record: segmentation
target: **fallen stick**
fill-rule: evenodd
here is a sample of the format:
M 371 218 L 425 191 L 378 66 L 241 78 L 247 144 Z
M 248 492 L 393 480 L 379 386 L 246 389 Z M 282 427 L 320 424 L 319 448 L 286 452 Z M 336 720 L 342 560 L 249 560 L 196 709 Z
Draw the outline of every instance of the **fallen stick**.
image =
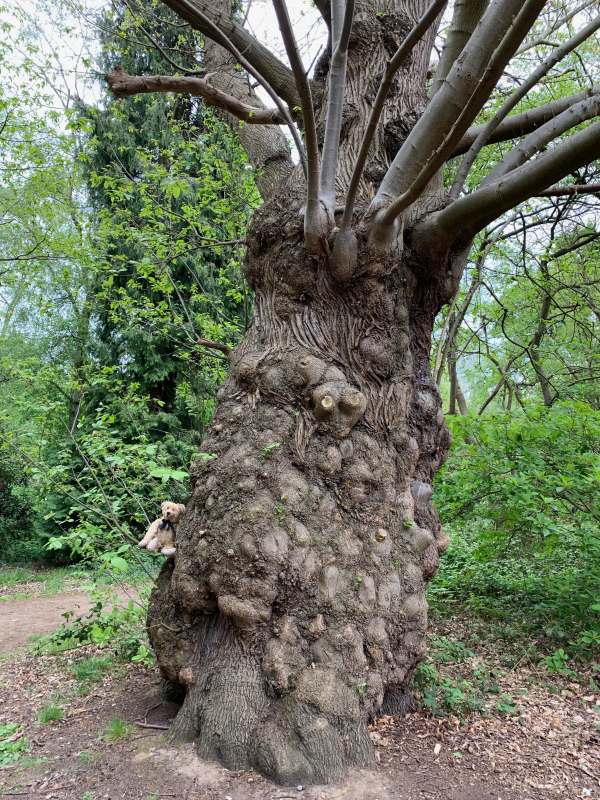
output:
M 170 726 L 168 725 L 163 725 L 148 723 L 140 721 L 134 721 L 134 724 L 140 727 L 145 728 L 155 729 L 162 730 L 168 730 Z

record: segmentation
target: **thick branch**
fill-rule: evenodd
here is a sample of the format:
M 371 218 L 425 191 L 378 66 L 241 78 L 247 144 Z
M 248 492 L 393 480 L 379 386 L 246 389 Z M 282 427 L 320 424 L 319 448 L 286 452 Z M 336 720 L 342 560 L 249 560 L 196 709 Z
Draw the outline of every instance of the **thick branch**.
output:
M 334 47 L 329 74 L 328 100 L 327 105 L 324 142 L 321 169 L 321 195 L 327 209 L 333 218 L 335 203 L 335 184 L 337 172 L 339 144 L 342 123 L 343 107 L 346 84 L 346 72 L 348 47 L 354 12 L 354 0 L 345 0 L 345 7 L 342 15 L 339 2 L 332 3 L 332 23 Z
M 164 92 L 173 92 L 202 97 L 206 104 L 223 109 L 244 122 L 252 124 L 286 124 L 278 109 L 274 108 L 266 109 L 249 105 L 211 85 L 206 78 L 156 75 L 131 76 L 119 66 L 105 77 L 113 93 L 118 97 L 125 97 L 141 93 Z
M 371 110 L 370 115 L 361 144 L 348 189 L 343 218 L 340 226 L 342 230 L 350 229 L 358 189 L 371 145 L 388 95 L 395 75 L 398 70 L 408 57 L 416 45 L 434 22 L 441 11 L 447 3 L 447 0 L 434 0 L 425 13 L 408 34 L 388 63 Z
M 221 14 L 217 15 L 218 23 L 214 21 L 200 8 L 202 4 L 201 0 L 164 0 L 167 4 L 189 21 L 192 26 L 201 30 L 210 38 L 234 56 L 241 66 L 260 83 L 267 92 L 286 121 L 303 163 L 305 162 L 304 148 L 288 109 L 283 104 L 275 88 L 270 84 L 268 79 L 242 54 L 232 39 L 224 33 L 218 24 L 225 25 L 228 21 L 232 25 L 234 34 L 239 29 L 229 18 Z M 246 45 L 251 49 L 251 42 Z M 184 11 L 189 15 L 185 17 Z M 196 24 L 191 20 L 192 16 Z M 251 40 L 257 44 L 251 36 Z M 201 23 L 203 28 L 198 27 Z
M 201 346 L 204 347 L 222 352 L 228 359 L 231 354 L 231 350 L 228 346 L 223 343 L 217 342 L 203 338 L 197 338 L 196 343 Z
M 463 50 L 487 6 L 490 0 L 456 0 L 453 11 L 453 17 L 444 45 L 441 57 L 436 70 L 432 93 L 435 94 L 442 86 L 456 60 Z
M 600 153 L 600 121 L 562 141 L 552 149 L 542 154 L 534 160 L 514 170 L 496 181 L 480 188 L 476 191 L 455 201 L 443 210 L 432 215 L 421 225 L 421 230 L 429 229 L 443 231 L 452 240 L 462 239 L 466 241 L 485 226 L 503 213 L 529 197 L 535 196 L 573 171 L 594 161 Z
M 320 197 L 319 156 L 313 101 L 310 86 L 298 48 L 285 2 L 285 0 L 272 0 L 284 44 L 293 73 L 303 118 L 307 153 L 307 198 L 305 216 L 305 238 L 309 251 L 316 251 L 319 246 L 319 241 L 322 233 Z
M 229 44 L 233 44 L 237 50 L 244 54 L 245 58 L 273 88 L 278 95 L 291 107 L 298 104 L 298 98 L 292 73 L 271 51 L 259 42 L 241 26 L 237 24 L 227 15 L 215 11 L 215 4 L 207 0 L 161 0 L 169 7 L 183 18 L 194 28 L 215 41 L 232 53 Z
M 516 145 L 485 179 L 484 184 L 490 183 L 496 180 L 501 176 L 519 167 L 544 148 L 552 141 L 574 127 L 600 114 L 600 93 L 575 104 L 540 127 Z
M 377 214 L 373 231 L 385 238 L 385 231 L 394 221 L 420 194 L 431 178 L 443 164 L 483 105 L 502 74 L 504 68 L 535 21 L 544 4 L 544 0 L 499 0 L 493 0 L 441 88 L 432 99 L 424 114 L 413 128 L 388 170 L 372 205 L 373 212 L 387 206 Z
M 582 92 L 561 98 L 543 105 L 509 117 L 502 121 L 489 138 L 488 144 L 501 142 L 527 135 L 564 111 L 574 104 L 599 92 L 600 87 L 596 86 Z M 451 159 L 468 151 L 486 125 L 478 125 L 469 128 L 451 154 Z
M 458 171 L 450 193 L 452 197 L 458 196 L 462 190 L 467 177 L 479 152 L 488 142 L 492 133 L 509 113 L 546 74 L 558 63 L 584 41 L 594 34 L 600 27 L 600 16 L 599 16 L 555 50 L 515 89 L 489 121 L 485 124 L 465 156 Z

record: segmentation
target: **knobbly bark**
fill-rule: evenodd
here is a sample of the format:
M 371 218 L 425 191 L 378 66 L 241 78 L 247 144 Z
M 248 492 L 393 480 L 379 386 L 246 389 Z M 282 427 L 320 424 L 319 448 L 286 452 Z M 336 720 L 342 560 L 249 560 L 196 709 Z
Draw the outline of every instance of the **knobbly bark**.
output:
M 151 600 L 147 626 L 163 677 L 185 699 L 171 731 L 173 739 L 195 740 L 201 756 L 217 759 L 231 770 L 252 766 L 281 784 L 324 782 L 340 777 L 351 766 L 366 766 L 372 757 L 366 724 L 378 713 L 405 711 L 411 675 L 424 653 L 427 616 L 425 588 L 447 543 L 431 501 L 433 476 L 450 445 L 438 391 L 428 368 L 433 320 L 459 275 L 449 262 L 450 255 L 412 249 L 408 226 L 404 246 L 382 256 L 370 248 L 365 230 L 357 228 L 357 272 L 351 281 L 337 284 L 325 251 L 317 258 L 306 252 L 301 209 L 305 199 L 298 173 L 257 214 L 248 236 L 247 277 L 255 292 L 254 320 L 240 346 L 230 355 L 231 370 L 201 449 L 211 457 L 194 465 L 192 495 L 177 534 L 177 557 L 165 564 Z M 387 60 L 426 7 L 422 2 L 409 3 L 410 15 L 358 3 L 348 57 L 348 84 L 338 166 L 338 197 L 346 190 L 378 81 Z M 363 215 L 393 152 L 413 125 L 423 107 L 433 28 L 399 73 L 360 188 L 357 216 Z M 424 205 L 439 208 L 444 201 L 432 188 Z
M 428 368 L 431 326 L 443 296 L 437 284 L 416 279 L 415 255 L 407 247 L 401 259 L 375 257 L 363 241 L 359 253 L 362 275 L 341 291 L 318 263 L 306 256 L 299 205 L 286 199 L 263 206 L 250 233 L 247 272 L 256 294 L 253 325 L 231 358 L 231 374 L 219 393 L 219 406 L 201 449 L 213 457 L 194 466 L 192 496 L 178 531 L 178 557 L 165 565 L 151 602 L 148 630 L 164 677 L 187 691 L 171 734 L 178 739 L 195 739 L 202 757 L 216 758 L 232 770 L 253 766 L 282 784 L 322 782 L 337 778 L 350 765 L 365 766 L 372 758 L 366 724 L 382 708 L 397 712 L 403 705 L 411 676 L 423 653 L 428 608 L 423 593 L 447 542 L 431 502 L 431 481 L 449 446 L 438 392 Z

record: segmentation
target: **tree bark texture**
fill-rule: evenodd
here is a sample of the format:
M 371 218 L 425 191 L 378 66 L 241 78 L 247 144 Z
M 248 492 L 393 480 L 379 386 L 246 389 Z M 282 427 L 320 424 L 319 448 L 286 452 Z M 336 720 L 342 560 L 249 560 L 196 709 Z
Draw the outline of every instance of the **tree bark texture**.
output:
M 261 208 L 249 236 L 248 275 L 256 293 L 254 322 L 231 359 L 231 374 L 219 394 L 219 407 L 201 448 L 211 456 L 193 469 L 193 493 L 178 533 L 177 558 L 165 565 L 151 602 L 148 629 L 164 678 L 186 690 L 184 705 L 174 724 L 174 737 L 196 740 L 202 756 L 218 759 L 232 770 L 252 766 L 281 783 L 323 782 L 336 778 L 350 765 L 364 766 L 371 757 L 366 722 L 381 710 L 401 710 L 413 670 L 423 655 L 427 615 L 425 587 L 447 542 L 431 502 L 433 476 L 450 444 L 438 393 L 428 365 L 431 330 L 442 297 L 435 284 L 417 280 L 410 250 L 401 259 L 382 262 L 364 247 L 360 255 L 363 274 L 341 293 L 305 251 L 299 205 L 284 197 Z
M 193 467 L 192 495 L 177 534 L 177 556 L 165 564 L 151 598 L 147 627 L 163 677 L 184 699 L 171 732 L 174 739 L 195 740 L 201 757 L 217 759 L 230 769 L 255 768 L 282 784 L 327 782 L 340 777 L 349 767 L 368 765 L 372 756 L 366 725 L 376 714 L 405 711 L 411 677 L 425 650 L 427 615 L 425 588 L 447 543 L 432 503 L 432 480 L 450 445 L 439 394 L 428 367 L 434 317 L 456 289 L 465 253 L 454 255 L 411 238 L 411 219 L 443 205 L 439 180 L 432 182 L 423 200 L 411 209 L 401 248 L 383 254 L 370 246 L 365 230 L 357 229 L 358 267 L 349 283 L 337 284 L 326 260 L 306 253 L 302 221 L 303 189 L 298 173 L 280 187 L 256 214 L 248 236 L 247 277 L 255 293 L 254 320 L 238 348 L 230 355 L 231 371 L 219 394 L 219 405 L 201 446 L 206 456 Z M 419 0 L 388 3 L 357 3 L 348 57 L 348 82 L 337 175 L 338 193 L 345 192 L 386 60 L 427 6 Z M 400 143 L 405 139 L 424 108 L 433 28 L 398 73 L 359 193 L 357 216 L 364 212 Z M 322 114 L 316 118 L 319 136 L 323 135 Z

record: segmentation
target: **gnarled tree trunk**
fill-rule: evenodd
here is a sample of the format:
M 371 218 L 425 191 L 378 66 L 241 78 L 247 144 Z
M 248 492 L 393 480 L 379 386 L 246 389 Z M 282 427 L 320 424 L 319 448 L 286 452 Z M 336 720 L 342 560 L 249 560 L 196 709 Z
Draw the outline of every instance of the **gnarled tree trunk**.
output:
M 323 57 L 310 86 L 296 48 L 283 0 L 273 0 L 292 71 L 223 12 L 206 0 L 163 0 L 193 25 L 231 52 L 244 68 L 266 77 L 297 118 L 300 102 L 306 138 L 307 185 L 296 170 L 257 213 L 248 236 L 247 274 L 256 296 L 252 326 L 231 358 L 231 373 L 220 391 L 217 412 L 203 442 L 204 459 L 193 467 L 193 492 L 177 535 L 177 557 L 165 564 L 151 598 L 148 629 L 163 677 L 184 698 L 171 735 L 197 742 L 200 754 L 236 769 L 252 766 L 281 783 L 320 782 L 338 778 L 348 766 L 368 764 L 371 755 L 366 723 L 380 711 L 402 711 L 412 673 L 424 652 L 427 611 L 425 588 L 447 543 L 431 501 L 433 476 L 447 452 L 449 439 L 429 363 L 432 326 L 440 307 L 454 297 L 472 237 L 503 212 L 596 157 L 600 125 L 591 125 L 546 152 L 547 142 L 595 112 L 583 109 L 565 122 L 556 103 L 519 117 L 519 125 L 498 123 L 494 139 L 526 135 L 515 156 L 498 164 L 498 175 L 463 197 L 458 180 L 451 198 L 442 191 L 440 176 L 444 162 L 472 146 L 471 159 L 492 134 L 468 129 L 544 6 L 544 0 L 467 0 L 456 7 L 430 101 L 427 95 L 427 72 L 440 0 L 382 0 L 316 4 L 332 22 L 334 46 L 330 99 L 319 78 L 330 69 Z M 240 107 L 240 86 L 228 83 L 227 111 L 251 123 L 247 106 Z M 267 190 L 288 167 L 277 135 L 269 145 L 281 168 L 265 182 Z M 269 164 L 262 145 L 248 137 L 247 148 L 261 150 L 254 163 Z M 338 203 L 345 201 L 345 214 L 338 213 L 330 182 L 333 165 Z M 197 80 L 196 90 L 216 103 L 214 90 Z M 290 117 L 280 106 L 267 116 Z M 119 93 L 127 92 L 120 73 Z
M 231 374 L 219 393 L 219 406 L 201 449 L 211 456 L 193 468 L 193 492 L 177 537 L 177 558 L 165 565 L 152 596 L 148 627 L 163 677 L 186 691 L 172 736 L 196 741 L 201 755 L 218 759 L 232 770 L 252 766 L 281 783 L 324 782 L 340 776 L 349 765 L 366 765 L 372 758 L 366 723 L 381 710 L 402 711 L 411 675 L 424 653 L 427 615 L 425 587 L 447 542 L 431 502 L 431 481 L 449 445 L 438 392 L 428 366 L 433 319 L 444 299 L 439 264 L 423 264 L 429 255 L 406 247 L 402 255 L 379 255 L 370 248 L 366 236 L 359 236 L 358 271 L 351 285 L 337 286 L 325 260 L 309 256 L 304 246 L 300 183 L 284 188 L 258 212 L 248 236 L 247 274 L 256 296 L 253 323 L 231 359 Z M 385 60 L 410 26 L 402 16 L 380 18 L 369 8 L 351 43 L 347 104 L 357 109 Z M 387 115 L 394 149 L 411 128 L 423 102 L 430 41 L 416 49 L 410 68 L 403 71 Z M 346 124 L 341 144 L 340 175 L 347 180 L 367 117 L 365 110 Z M 374 145 L 363 193 L 369 196 L 388 160 L 384 135 Z
M 262 208 L 249 235 L 248 272 L 256 293 L 253 324 L 232 358 L 231 374 L 219 394 L 219 407 L 201 448 L 215 457 L 194 466 L 192 496 L 178 534 L 177 560 L 166 563 L 150 607 L 149 632 L 164 677 L 185 687 L 186 697 L 172 733 L 179 738 L 196 739 L 201 755 L 217 758 L 232 770 L 252 765 L 281 783 L 324 781 L 337 777 L 348 765 L 364 765 L 371 757 L 366 722 L 380 710 L 401 711 L 412 672 L 423 654 L 427 615 L 425 587 L 447 542 L 431 502 L 431 481 L 449 446 L 438 392 L 428 366 L 431 329 L 441 298 L 436 284 L 415 278 L 419 255 L 406 250 L 401 260 L 383 263 L 366 248 L 360 253 L 361 276 L 341 292 L 305 254 L 298 206 L 285 197 Z

